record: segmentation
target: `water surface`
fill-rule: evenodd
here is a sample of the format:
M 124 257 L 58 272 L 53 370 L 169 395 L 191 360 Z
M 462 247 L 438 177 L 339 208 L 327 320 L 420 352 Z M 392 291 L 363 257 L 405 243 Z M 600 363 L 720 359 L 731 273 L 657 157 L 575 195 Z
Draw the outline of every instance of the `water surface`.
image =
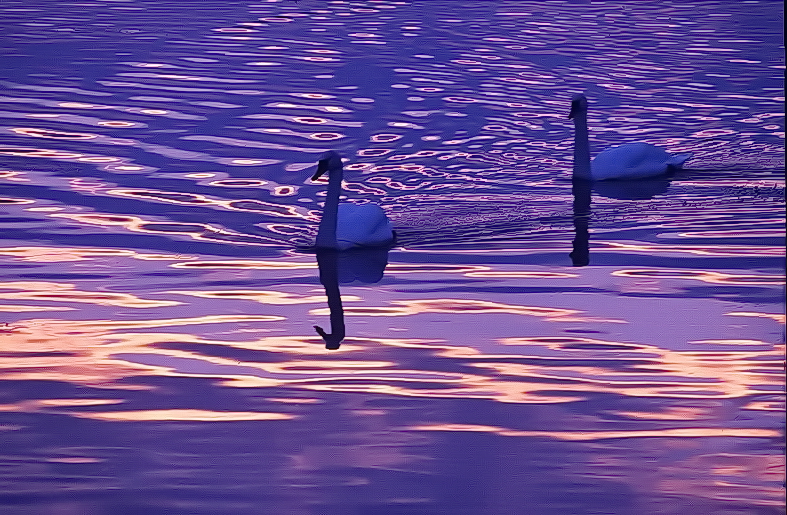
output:
M 782 3 L 773 2 L 596 2 L 290 1 L 197 3 L 105 0 L 65 3 L 8 0 L 3 3 L 0 109 L 0 235 L 0 507 L 8 514 L 521 514 L 778 514 L 784 509 L 784 208 Z M 573 217 L 571 96 L 578 91 L 588 95 L 592 153 L 623 142 L 644 141 L 695 156 L 670 179 L 593 186 L 590 220 Z M 389 252 L 352 253 L 327 261 L 296 249 L 314 239 L 326 186 L 309 180 L 318 155 L 329 148 L 344 154 L 346 202 L 379 202 L 397 229 L 398 245 Z M 346 333 L 338 350 L 327 350 L 314 325 L 335 331 L 341 321 Z

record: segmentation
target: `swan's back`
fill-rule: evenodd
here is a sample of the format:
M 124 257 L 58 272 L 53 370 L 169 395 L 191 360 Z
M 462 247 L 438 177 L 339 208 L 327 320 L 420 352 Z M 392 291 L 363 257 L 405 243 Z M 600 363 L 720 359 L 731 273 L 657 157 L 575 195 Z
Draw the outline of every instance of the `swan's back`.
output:
M 596 156 L 591 163 L 591 174 L 594 180 L 617 179 L 633 179 L 656 176 L 666 173 L 669 167 L 674 164 L 670 155 L 664 150 L 648 143 L 636 142 L 612 147 L 603 151 Z
M 338 219 L 336 237 L 340 249 L 346 249 L 354 247 L 371 246 L 379 246 L 392 243 L 393 239 L 392 225 L 379 205 L 370 203 L 360 205 L 349 203 L 341 203 L 338 207 Z

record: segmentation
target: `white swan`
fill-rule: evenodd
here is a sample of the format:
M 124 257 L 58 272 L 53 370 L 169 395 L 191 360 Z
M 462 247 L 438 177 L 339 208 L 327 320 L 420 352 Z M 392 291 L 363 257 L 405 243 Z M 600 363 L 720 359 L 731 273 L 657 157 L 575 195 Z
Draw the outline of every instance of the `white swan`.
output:
M 583 168 L 579 173 L 588 173 L 587 178 L 594 180 L 623 179 L 638 179 L 662 175 L 674 170 L 681 169 L 685 161 L 691 158 L 692 153 L 671 155 L 661 148 L 643 142 L 621 144 L 607 149 L 597 155 L 589 164 L 588 169 Z M 580 94 L 573 97 L 569 118 L 574 118 L 575 128 L 575 164 L 578 157 L 589 162 L 589 141 L 587 123 L 587 98 Z
M 343 177 L 343 167 L 341 157 L 335 151 L 328 151 L 319 158 L 317 170 L 311 179 L 315 180 L 327 172 L 329 180 L 326 200 L 315 244 L 316 248 L 324 249 L 345 250 L 353 248 L 391 245 L 394 240 L 392 225 L 379 205 L 370 203 L 359 205 L 348 203 L 340 203 L 339 199 Z

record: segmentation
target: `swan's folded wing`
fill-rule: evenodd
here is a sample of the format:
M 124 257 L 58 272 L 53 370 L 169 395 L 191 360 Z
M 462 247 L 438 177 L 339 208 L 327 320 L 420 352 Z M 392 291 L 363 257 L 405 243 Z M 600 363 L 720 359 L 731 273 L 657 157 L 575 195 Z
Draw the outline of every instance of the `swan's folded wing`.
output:
M 595 180 L 614 179 L 634 179 L 660 175 L 667 171 L 669 155 L 662 149 L 646 143 L 636 142 L 621 145 L 607 149 L 596 156 L 591 164 L 592 175 Z
M 381 207 L 375 204 L 369 204 L 357 205 L 343 202 L 339 207 L 337 229 L 337 242 L 342 243 L 349 243 L 360 246 L 381 245 L 389 242 L 393 239 L 392 226 Z
M 642 142 L 623 144 L 616 148 L 619 158 L 624 162 L 626 167 L 631 168 L 638 168 L 650 166 L 666 166 L 669 155 L 666 151 L 658 147 Z

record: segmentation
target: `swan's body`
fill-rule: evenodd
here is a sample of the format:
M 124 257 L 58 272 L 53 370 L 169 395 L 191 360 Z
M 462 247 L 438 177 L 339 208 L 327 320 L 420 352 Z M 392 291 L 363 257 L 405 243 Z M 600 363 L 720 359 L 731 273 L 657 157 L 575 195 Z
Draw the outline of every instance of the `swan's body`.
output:
M 336 152 L 328 151 L 320 158 L 317 171 L 311 179 L 314 180 L 324 173 L 328 172 L 329 178 L 328 189 L 322 218 L 319 227 L 315 247 L 322 249 L 347 250 L 352 248 L 375 247 L 390 245 L 394 240 L 392 225 L 379 205 L 371 203 L 360 205 L 339 202 L 343 177 L 343 168 L 341 159 Z
M 619 179 L 636 179 L 659 176 L 665 174 L 671 169 L 680 169 L 685 161 L 690 158 L 692 154 L 681 154 L 671 155 L 661 148 L 644 142 L 637 142 L 624 144 L 606 149 L 597 155 L 591 162 L 591 174 L 594 180 Z
M 388 244 L 393 240 L 392 227 L 383 210 L 379 205 L 371 203 L 360 205 L 348 203 L 341 203 L 338 207 L 338 217 L 336 234 L 339 250 L 354 247 L 379 246 Z
M 589 164 L 589 178 L 596 181 L 612 179 L 639 179 L 663 175 L 674 170 L 681 169 L 684 162 L 690 158 L 692 154 L 670 154 L 658 147 L 644 142 L 637 142 L 624 144 L 606 149 L 597 155 Z M 578 156 L 589 159 L 589 141 L 587 125 L 587 101 L 584 95 L 578 95 L 573 98 L 571 113 L 569 117 L 574 119 L 575 125 L 575 164 Z

